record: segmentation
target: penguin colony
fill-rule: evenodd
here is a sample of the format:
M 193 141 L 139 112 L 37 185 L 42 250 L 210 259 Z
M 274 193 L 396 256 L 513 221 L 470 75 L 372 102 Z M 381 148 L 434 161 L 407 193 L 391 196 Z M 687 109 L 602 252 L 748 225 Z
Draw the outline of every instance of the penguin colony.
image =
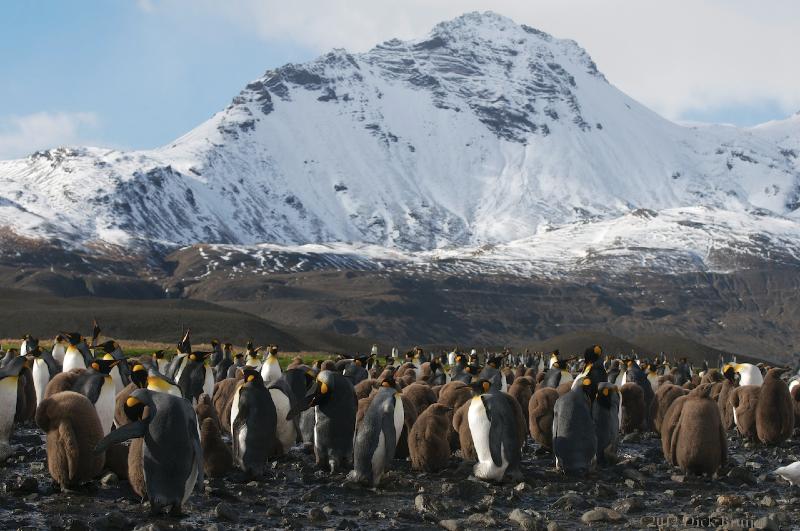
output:
M 684 358 L 671 365 L 663 356 L 650 360 L 606 356 L 599 344 L 587 348 L 581 357 L 562 358 L 559 352 L 530 354 L 461 352 L 458 348 L 434 357 L 417 347 L 401 358 L 396 348 L 381 363 L 376 346 L 369 355 L 343 356 L 307 365 L 298 357 L 281 370 L 277 345 L 256 348 L 250 341 L 244 352 L 235 353 L 232 344 L 211 340 L 211 351 L 194 351 L 188 329 L 171 354 L 163 351 L 128 359 L 117 341 L 99 342 L 101 329 L 95 321 L 91 339 L 75 332 L 59 332 L 50 350 L 41 348 L 37 339 L 25 335 L 19 350 L 8 349 L 0 361 L 0 461 L 14 454 L 9 442 L 15 424 L 32 420 L 46 435 L 47 468 L 62 490 L 77 489 L 111 467 L 149 505 L 152 513 L 182 514 L 193 491 L 203 485 L 203 478 L 239 474 L 257 479 L 273 460 L 302 445 L 314 454 L 317 466 L 323 474 L 347 473 L 347 481 L 367 487 L 381 486 L 395 459 L 408 459 L 413 470 L 434 473 L 445 469 L 454 453 L 470 465 L 476 479 L 495 482 L 523 480 L 522 449 L 528 434 L 565 474 L 581 476 L 616 463 L 620 433 L 652 431 L 659 435 L 665 461 L 688 474 L 714 476 L 727 462 L 726 433 L 732 429 L 754 444 L 779 445 L 792 436 L 800 411 L 800 378 L 788 378 L 788 369 L 733 363 L 697 371 Z M 800 461 L 774 471 L 793 484 L 800 484 Z

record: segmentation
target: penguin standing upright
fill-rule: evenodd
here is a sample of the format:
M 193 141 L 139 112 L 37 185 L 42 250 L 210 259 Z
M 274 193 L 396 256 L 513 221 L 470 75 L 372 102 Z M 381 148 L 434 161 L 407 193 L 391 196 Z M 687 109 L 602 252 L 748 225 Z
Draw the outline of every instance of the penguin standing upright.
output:
M 599 465 L 605 465 L 610 460 L 616 459 L 617 445 L 619 434 L 619 417 L 618 412 L 620 404 L 620 400 L 617 387 L 607 382 L 603 382 L 598 385 L 597 396 L 592 406 L 592 417 L 597 437 L 597 461 Z
M 95 451 L 102 452 L 112 445 L 134 438 L 144 438 L 141 444 L 141 460 L 135 458 L 129 461 L 141 466 L 143 470 L 129 470 L 129 475 L 144 476 L 145 493 L 151 504 L 151 513 L 157 514 L 168 507 L 171 515 L 181 514 L 185 503 L 196 485 L 203 486 L 203 461 L 196 414 L 187 400 L 163 393 L 138 388 L 127 400 L 125 411 L 131 422 L 107 435 L 98 445 Z M 143 418 L 145 407 L 149 410 L 147 417 Z
M 245 368 L 247 366 L 245 362 L 245 355 L 240 352 L 234 355 L 233 363 L 229 367 L 225 378 L 235 378 L 237 370 Z
M 183 393 L 176 383 L 171 379 L 159 372 L 157 368 L 153 366 L 148 367 L 147 385 L 147 389 L 156 392 L 162 392 L 179 397 L 183 397 Z
M 234 394 L 230 413 L 234 462 L 246 473 L 252 475 L 261 475 L 269 457 L 275 453 L 277 442 L 276 435 L 277 413 L 270 393 L 264 385 L 260 373 L 253 368 L 245 368 L 244 379 L 238 386 Z
M 110 374 L 115 385 L 116 393 L 118 393 L 126 386 L 130 383 L 130 372 L 125 361 L 126 359 L 120 346 L 116 341 L 110 340 L 94 347 L 95 353 L 100 352 L 103 359 L 110 360 L 116 360 L 120 362 L 112 368 Z
M 381 387 L 373 397 L 363 400 L 371 400 L 360 423 L 356 426 L 353 451 L 353 460 L 354 468 L 350 478 L 360 483 L 377 486 L 385 472 L 389 467 L 389 463 L 393 460 L 405 419 L 402 399 L 398 389 L 393 379 L 386 379 L 381 382 Z
M 502 356 L 493 356 L 486 359 L 486 364 L 478 376 L 479 379 L 484 379 L 490 382 L 492 390 L 506 392 L 508 387 L 507 381 L 499 368 L 503 360 Z
M 167 369 L 163 374 L 174 381 L 178 382 L 189 356 L 192 352 L 191 341 L 191 330 L 187 328 L 187 330 L 182 338 L 176 346 L 176 355 L 170 362 Z
M 319 371 L 311 388 L 306 395 L 309 407 L 314 407 L 314 420 L 313 437 L 316 465 L 321 468 L 327 468 L 333 473 L 350 465 L 352 461 L 356 416 L 358 406 L 352 382 L 341 374 L 328 370 Z
M 78 347 L 82 344 L 85 345 L 83 338 L 79 333 L 64 333 L 60 333 L 67 339 L 68 345 L 65 352 L 62 371 L 67 372 L 76 368 L 83 369 L 87 368 L 87 362 L 84 352 Z
M 81 393 L 93 403 L 99 417 L 104 434 L 108 434 L 111 430 L 114 418 L 116 392 L 114 383 L 110 373 L 111 369 L 120 362 L 116 360 L 109 360 L 97 358 L 91 363 L 90 367 L 76 377 L 72 390 Z
M 36 394 L 37 405 L 44 400 L 45 390 L 47 385 L 52 377 L 59 372 L 56 362 L 48 352 L 42 351 L 37 344 L 29 353 L 33 359 L 32 376 Z
M 582 381 L 582 385 L 561 396 L 554 405 L 553 431 L 553 450 L 556 460 L 556 468 L 570 474 L 578 474 L 583 475 L 587 473 L 596 457 L 597 449 L 597 437 L 592 420 L 591 401 L 586 393 L 593 383 L 587 378 Z
M 14 421 L 18 406 L 19 380 L 20 373 L 24 370 L 27 365 L 27 358 L 18 356 L 7 363 L 4 367 L 0 368 L 0 462 L 4 461 L 13 453 L 9 441 L 13 428 Z
M 63 366 L 65 356 L 66 352 L 66 348 L 67 342 L 65 338 L 62 334 L 58 334 L 55 338 L 51 353 L 52 357 L 58 364 Z
M 670 420 L 670 429 L 662 432 L 662 443 L 666 442 L 669 447 L 665 456 L 670 463 L 677 466 L 686 473 L 713 475 L 727 462 L 727 441 L 717 405 L 710 398 L 711 384 L 703 384 L 694 389 L 687 395 L 676 400 L 668 413 L 675 421 Z
M 492 385 L 488 380 L 482 379 L 471 384 L 472 396 L 468 411 L 467 419 L 478 461 L 473 468 L 473 474 L 479 479 L 499 481 L 507 474 L 513 479 L 521 478 L 520 464 L 521 456 L 521 444 L 519 420 L 511 405 L 512 398 L 502 392 L 492 389 Z
M 566 383 L 570 384 L 573 382 L 573 378 L 570 372 L 562 367 L 563 362 L 556 360 L 551 363 L 551 367 L 547 371 L 542 382 L 542 387 L 548 387 L 557 388 L 561 385 Z
M 251 341 L 246 344 L 245 361 L 245 365 L 256 369 L 260 369 L 262 362 L 262 357 L 260 353 L 263 347 L 254 348 L 252 341 Z
M 762 443 L 771 445 L 778 444 L 789 439 L 794 431 L 795 422 L 793 401 L 787 385 L 779 376 L 787 369 L 771 368 L 768 372 L 761 387 L 760 394 L 756 408 L 756 430 L 758 438 Z
M 234 361 L 232 351 L 233 347 L 231 343 L 225 343 L 223 350 L 222 360 L 214 367 L 215 383 L 227 378 L 228 371 Z
M 183 397 L 191 401 L 195 404 L 199 396 L 204 393 L 213 396 L 214 378 L 212 368 L 205 363 L 211 352 L 193 352 L 185 357 L 179 372 L 176 382 L 181 391 Z
M 280 378 L 282 370 L 279 363 L 278 354 L 278 347 L 275 345 L 270 345 L 267 352 L 267 356 L 262 365 L 260 372 L 265 385 L 269 386 Z
M 155 367 L 160 374 L 165 374 L 168 369 L 169 365 L 169 361 L 165 358 L 166 350 L 159 350 L 155 352 L 154 351 L 153 356 Z

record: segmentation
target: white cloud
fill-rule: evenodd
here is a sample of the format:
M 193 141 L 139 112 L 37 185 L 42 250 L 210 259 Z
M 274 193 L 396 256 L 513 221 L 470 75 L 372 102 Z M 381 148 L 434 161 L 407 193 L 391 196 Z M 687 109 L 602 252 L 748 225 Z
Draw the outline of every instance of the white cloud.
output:
M 774 102 L 788 114 L 800 108 L 800 69 L 795 67 L 800 38 L 797 23 L 800 18 L 800 2 L 789 0 L 754 2 L 743 0 L 528 0 L 405 0 L 401 2 L 368 0 L 299 0 L 289 3 L 272 0 L 197 0 L 191 4 L 193 8 L 233 22 L 265 39 L 293 42 L 323 52 L 333 47 L 344 47 L 354 51 L 365 51 L 375 44 L 393 37 L 406 38 L 424 36 L 435 23 L 472 10 L 492 10 L 557 36 L 576 40 L 590 53 L 611 82 L 638 100 L 670 118 L 677 118 L 690 110 Z M 182 0 L 161 0 L 160 5 L 173 8 L 186 7 Z
M 64 145 L 81 145 L 87 143 L 87 135 L 98 126 L 99 120 L 96 114 L 89 112 L 39 112 L 33 114 L 0 118 L 0 160 L 23 157 L 37 150 L 51 148 Z
M 136 4 L 139 9 L 145 12 L 149 13 L 155 11 L 155 6 L 152 0 L 136 0 Z

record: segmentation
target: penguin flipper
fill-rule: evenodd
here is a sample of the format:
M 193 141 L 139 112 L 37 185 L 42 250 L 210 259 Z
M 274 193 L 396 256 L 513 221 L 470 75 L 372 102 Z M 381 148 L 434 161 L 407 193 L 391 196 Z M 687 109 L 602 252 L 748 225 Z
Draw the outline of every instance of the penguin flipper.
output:
M 502 466 L 502 444 L 504 419 L 493 411 L 491 405 L 493 400 L 486 400 L 482 394 L 481 399 L 483 401 L 487 417 L 490 423 L 489 436 L 489 447 L 492 460 L 497 467 Z
M 95 455 L 105 452 L 111 445 L 121 443 L 134 438 L 143 437 L 147 430 L 148 423 L 139 419 L 138 421 L 127 424 L 112 431 L 97 444 L 94 450 Z
M 95 404 L 99 398 L 102 387 L 105 381 L 105 377 L 94 377 L 87 380 L 84 384 L 82 390 L 83 394 L 87 397 L 92 404 Z

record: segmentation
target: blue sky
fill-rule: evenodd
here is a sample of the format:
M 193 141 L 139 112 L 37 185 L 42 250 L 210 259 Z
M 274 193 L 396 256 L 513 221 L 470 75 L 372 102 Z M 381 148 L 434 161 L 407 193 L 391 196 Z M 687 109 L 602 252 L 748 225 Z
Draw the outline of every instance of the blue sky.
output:
M 703 0 L 691 1 L 693 17 L 687 17 L 683 0 L 658 4 L 643 0 L 610 0 L 606 3 L 576 0 L 545 0 L 528 2 L 464 0 L 460 1 L 296 0 L 292 3 L 263 0 L 83 0 L 78 2 L 10 0 L 0 3 L 0 158 L 19 157 L 39 148 L 62 144 L 90 144 L 134 149 L 156 147 L 176 138 L 224 107 L 246 83 L 274 66 L 308 60 L 336 45 L 359 52 L 386 38 L 422 36 L 438 21 L 472 10 L 491 9 L 559 36 L 576 39 L 591 54 L 610 81 L 656 111 L 674 120 L 709 121 L 748 125 L 785 117 L 800 108 L 800 84 L 791 57 L 800 45 L 791 26 L 800 21 L 799 2 L 759 2 L 755 12 L 748 2 Z

